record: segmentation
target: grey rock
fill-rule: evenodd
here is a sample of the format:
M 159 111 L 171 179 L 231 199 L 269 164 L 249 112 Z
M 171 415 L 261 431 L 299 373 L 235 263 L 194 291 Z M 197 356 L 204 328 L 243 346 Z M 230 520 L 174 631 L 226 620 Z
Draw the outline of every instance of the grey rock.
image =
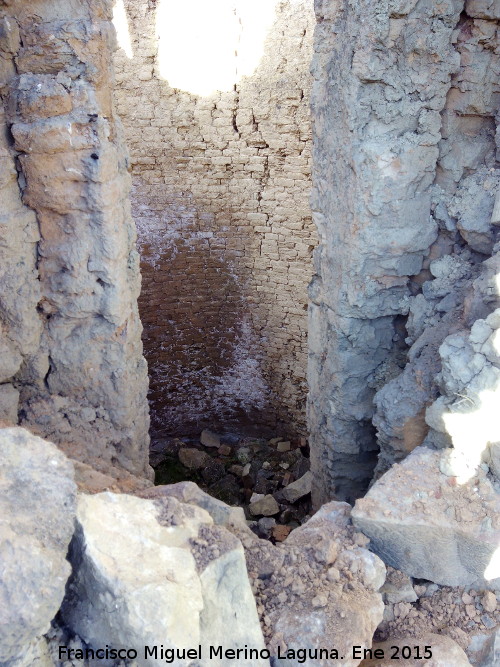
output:
M 484 254 L 491 255 L 494 243 L 494 235 L 491 220 L 498 184 L 498 176 L 485 167 L 474 174 L 463 179 L 448 208 L 450 215 L 457 219 L 457 226 L 462 236 L 473 249 Z
M 497 607 L 497 601 L 496 594 L 491 591 L 486 591 L 482 597 L 481 602 L 485 611 L 491 613 L 496 611 Z
M 400 602 L 415 602 L 418 598 L 418 597 L 412 585 L 411 579 L 403 573 L 388 567 L 386 580 L 380 591 L 382 594 L 385 601 L 392 604 L 396 604 Z
M 22 356 L 15 345 L 10 341 L 5 338 L 0 337 L 0 383 L 4 383 L 17 373 L 22 363 Z
M 0 385 L 0 419 L 7 422 L 10 422 L 15 425 L 18 421 L 19 397 L 20 395 L 18 390 L 10 384 Z
M 205 452 L 199 450 L 195 448 L 181 448 L 178 455 L 181 463 L 189 469 L 197 470 L 203 468 L 211 459 L 209 455 Z
M 256 495 L 262 496 L 257 499 L 250 502 L 249 507 L 249 512 L 254 516 L 264 515 L 262 516 L 272 516 L 278 514 L 280 510 L 279 506 L 277 502 L 272 495 L 253 494 Z
M 200 438 L 200 442 L 205 446 L 212 448 L 216 448 L 220 447 L 221 443 L 220 436 L 217 434 L 207 429 L 202 431 Z
M 410 576 L 429 580 L 441 585 L 458 586 L 477 585 L 489 590 L 500 583 L 500 563 L 494 553 L 500 537 L 500 527 L 497 521 L 487 522 L 484 518 L 500 516 L 500 497 L 482 469 L 467 482 L 462 483 L 457 494 L 457 480 L 442 473 L 439 466 L 449 450 L 433 451 L 419 446 L 401 463 L 394 466 L 372 486 L 366 497 L 357 501 L 352 513 L 352 522 L 370 538 L 372 548 L 386 563 Z
M 308 470 L 302 477 L 288 485 L 282 490 L 283 496 L 289 502 L 293 503 L 311 493 L 313 477 L 312 473 Z
M 144 645 L 176 648 L 201 646 L 206 655 L 210 645 L 239 646 L 246 644 L 263 649 L 263 639 L 253 598 L 247 576 L 243 550 L 240 542 L 223 528 L 215 526 L 209 514 L 199 507 L 181 503 L 174 498 L 165 497 L 156 501 L 124 495 L 105 493 L 92 496 L 80 496 L 78 501 L 77 528 L 70 552 L 74 573 L 62 610 L 65 623 L 87 643 L 95 647 L 107 645 L 136 647 L 142 653 Z M 164 665 L 164 659 L 150 657 L 141 660 L 140 665 Z M 188 666 L 190 660 L 179 660 L 176 664 Z M 255 661 L 259 665 L 265 665 L 267 661 Z M 250 666 L 250 662 L 243 660 L 242 664 Z
M 258 524 L 259 534 L 263 537 L 269 539 L 270 535 L 271 537 L 272 530 L 276 525 L 276 519 L 269 517 L 264 517 L 258 520 Z
M 136 300 L 140 290 L 139 259 L 135 246 L 135 229 L 127 202 L 130 185 L 123 134 L 112 104 L 110 60 L 115 43 L 110 11 L 100 13 L 101 30 L 92 37 L 94 48 L 86 48 L 97 17 L 80 6 L 73 10 L 63 3 L 39 5 L 33 40 L 38 46 L 23 51 L 14 33 L 32 32 L 27 17 L 10 6 L 2 14 L 15 29 L 8 38 L 9 49 L 19 49 L 8 57 L 18 62 L 18 71 L 1 70 L 6 117 L 1 112 L 2 208 L 0 227 L 2 300 L 0 339 L 15 343 L 10 369 L 0 368 L 0 376 L 23 360 L 16 372 L 16 387 L 21 388 L 21 406 L 24 423 L 62 445 L 71 445 L 85 463 L 98 458 L 102 466 L 116 463 L 134 474 L 152 477 L 148 462 L 147 366 L 142 355 L 141 328 Z M 43 60 L 48 57 L 41 45 L 49 33 L 61 48 L 57 56 L 72 49 L 81 50 L 81 69 L 77 73 L 71 60 L 62 55 L 56 72 Z M 7 124 L 16 147 L 4 145 Z M 14 152 L 18 156 L 19 182 L 13 166 Z M 88 159 L 93 152 L 99 155 L 98 161 Z M 100 71 L 99 81 L 90 73 Z M 45 185 L 50 172 L 50 188 Z M 100 416 L 91 417 L 96 408 Z M 59 399 L 68 399 L 65 407 Z
M 483 461 L 489 463 L 494 474 L 497 469 L 495 444 L 500 440 L 496 404 L 496 393 L 500 384 L 500 359 L 496 350 L 496 342 L 500 328 L 500 310 L 497 309 L 483 320 L 476 320 L 470 331 L 463 330 L 449 336 L 444 340 L 439 349 L 442 370 L 437 379 L 442 395 L 426 411 L 426 421 L 433 429 L 448 436 L 454 449 L 448 453 L 448 458 L 441 461 L 441 469 L 449 475 L 456 475 L 460 483 L 474 476 L 476 471 Z
M 275 564 L 275 577 L 284 576 L 285 580 L 293 581 L 292 590 L 300 591 L 298 598 L 293 596 L 286 601 L 273 599 L 273 609 L 269 614 L 274 636 L 271 645 L 272 650 L 280 640 L 290 649 L 313 649 L 333 645 L 328 641 L 335 626 L 335 646 L 344 657 L 340 662 L 328 659 L 306 659 L 304 664 L 310 667 L 328 667 L 336 663 L 352 667 L 360 663 L 352 657 L 352 645 L 367 647 L 371 645 L 374 630 L 382 619 L 384 607 L 378 590 L 384 581 L 385 568 L 381 560 L 366 549 L 356 545 L 350 518 L 350 507 L 347 503 L 332 502 L 325 505 L 306 523 L 292 532 L 279 549 L 269 544 L 268 551 L 286 556 L 282 564 Z M 299 664 L 298 659 L 275 658 L 273 664 L 283 667 L 291 667 Z M 328 566 L 328 581 L 324 582 L 321 576 L 314 576 L 310 570 L 312 561 L 319 565 L 319 572 L 324 572 Z M 265 559 L 259 554 L 258 563 Z M 330 566 L 334 560 L 335 567 Z
M 494 634 L 488 654 L 485 660 L 481 663 L 481 667 L 496 667 L 500 662 L 500 630 L 497 630 Z
M 445 108 L 453 74 L 460 69 L 460 55 L 454 47 L 454 32 L 462 7 L 451 2 L 437 15 L 431 1 L 397 3 L 350 3 L 342 9 L 330 0 L 315 3 L 317 26 L 312 66 L 313 166 L 312 210 L 320 241 L 315 253 L 315 276 L 310 287 L 309 332 L 309 389 L 308 406 L 311 448 L 311 465 L 314 475 L 313 501 L 317 505 L 332 497 L 351 499 L 364 493 L 373 474 L 376 457 L 372 426 L 374 393 L 399 371 L 393 315 L 407 315 L 410 302 L 409 276 L 416 275 L 438 236 L 438 222 L 433 216 L 436 173 L 443 138 L 441 113 Z M 439 37 L 414 49 L 413 22 Z M 429 66 L 438 51 L 440 63 L 434 68 Z M 456 148 L 448 161 L 456 165 Z M 449 198 L 441 194 L 444 211 Z M 411 66 L 404 54 L 412 52 Z M 464 136 L 459 129 L 454 135 Z
M 211 517 L 215 524 L 227 527 L 232 526 L 237 526 L 245 531 L 247 525 L 244 512 L 242 507 L 233 507 L 217 499 L 201 490 L 194 482 L 189 481 L 185 481 L 170 485 L 155 486 L 141 493 L 142 497 L 151 499 L 165 497 L 173 497 L 181 502 L 191 504 L 204 509 Z
M 467 650 L 471 663 L 480 667 L 496 667 L 500 661 L 500 632 L 497 628 L 496 632 L 475 633 L 471 635 Z
M 0 551 L 2 555 L 2 573 L 0 584 L 0 663 L 22 656 L 30 644 L 48 630 L 50 622 L 57 612 L 64 596 L 66 582 L 71 570 L 66 558 L 67 548 L 73 533 L 76 499 L 76 487 L 73 480 L 73 466 L 54 445 L 39 438 L 20 428 L 0 429 L 0 458 L 2 462 L 0 505 L 1 526 L 0 531 Z
M 489 450 L 489 463 L 491 470 L 498 480 L 500 477 L 500 442 L 495 442 L 490 445 Z
M 42 3 L 38 9 L 36 30 L 25 14 L 10 5 L 2 8 L 1 38 L 3 103 L 0 112 L 0 201 L 0 280 L 2 287 L 0 302 L 0 383 L 14 376 L 24 424 L 62 446 L 70 443 L 85 463 L 97 458 L 102 466 L 118 464 L 136 475 L 153 476 L 148 464 L 149 424 L 147 396 L 147 367 L 143 357 L 137 299 L 140 289 L 139 258 L 135 246 L 135 229 L 128 204 L 130 182 L 123 133 L 112 103 L 110 62 L 115 43 L 110 11 L 103 10 L 98 17 L 80 5 L 73 9 L 64 3 Z M 74 61 L 66 56 L 74 49 L 80 52 L 81 73 L 77 76 Z M 43 46 L 47 34 L 53 35 L 57 53 Z M 23 47 L 20 38 L 27 30 L 32 36 L 32 45 Z M 88 35 L 93 33 L 93 48 L 88 49 Z M 95 162 L 88 157 L 95 152 L 100 157 Z M 94 33 L 95 20 L 103 28 Z
M 8 667 L 54 667 L 55 662 L 50 652 L 48 643 L 46 637 L 39 637 L 31 642 L 29 645 L 23 648 L 23 655 L 8 662 Z
M 466 10 L 469 16 L 487 19 L 500 19 L 500 9 L 497 0 L 467 0 L 466 5 Z

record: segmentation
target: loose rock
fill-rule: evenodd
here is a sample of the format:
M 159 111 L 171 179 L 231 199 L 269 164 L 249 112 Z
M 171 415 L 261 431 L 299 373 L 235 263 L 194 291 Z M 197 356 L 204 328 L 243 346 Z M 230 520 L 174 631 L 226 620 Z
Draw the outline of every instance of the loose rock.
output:
M 73 480 L 73 467 L 63 454 L 52 444 L 20 428 L 0 429 L 0 456 L 2 468 L 0 480 L 0 551 L 1 555 L 0 600 L 0 663 L 12 660 L 28 651 L 28 645 L 46 632 L 64 597 L 65 585 L 71 570 L 66 558 L 67 548 L 73 533 L 76 502 L 76 486 Z
M 266 495 L 250 503 L 249 509 L 251 514 L 255 516 L 262 515 L 267 517 L 272 516 L 278 513 L 280 509 L 278 504 L 272 495 Z
M 209 430 L 206 429 L 201 432 L 200 441 L 204 446 L 214 448 L 218 448 L 221 446 L 220 437 L 219 435 Z
M 500 562 L 495 555 L 500 539 L 500 498 L 483 470 L 479 469 L 477 476 L 460 486 L 440 471 L 440 461 L 447 453 L 419 447 L 400 464 L 393 466 L 370 490 L 365 498 L 358 500 L 352 513 L 354 524 L 370 538 L 373 550 L 388 564 L 410 576 L 429 580 L 442 585 L 456 586 L 477 584 L 486 589 L 500 585 Z
M 202 451 L 194 448 L 181 448 L 178 455 L 181 463 L 189 469 L 198 470 L 206 466 L 211 459 L 209 455 Z
M 312 483 L 313 478 L 312 474 L 309 470 L 299 479 L 293 482 L 283 489 L 283 495 L 285 499 L 292 503 L 311 493 Z
M 144 646 L 164 645 L 171 648 L 194 647 L 201 643 L 207 653 L 209 645 L 240 646 L 246 644 L 260 648 L 264 646 L 254 601 L 248 581 L 241 544 L 223 528 L 214 526 L 209 514 L 196 506 L 179 503 L 174 497 L 154 501 L 130 496 L 105 493 L 92 496 L 80 496 L 78 500 L 77 529 L 70 551 L 74 572 L 62 610 L 64 621 L 90 646 L 127 646 L 142 650 Z M 164 660 L 149 658 L 145 664 L 164 665 Z M 266 665 L 265 661 L 243 661 L 244 665 Z M 189 661 L 179 660 L 178 665 L 187 665 Z

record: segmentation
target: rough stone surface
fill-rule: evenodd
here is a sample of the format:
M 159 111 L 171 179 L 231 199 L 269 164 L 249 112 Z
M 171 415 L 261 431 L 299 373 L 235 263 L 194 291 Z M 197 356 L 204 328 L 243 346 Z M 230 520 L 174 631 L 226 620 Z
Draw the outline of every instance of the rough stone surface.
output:
M 19 399 L 19 391 L 11 384 L 7 383 L 0 386 L 0 418 L 2 421 L 9 422 L 13 424 L 17 423 L 18 419 Z
M 500 611 L 486 612 L 482 602 L 486 593 L 494 593 L 471 587 L 442 587 L 430 582 L 419 581 L 414 584 L 414 592 L 418 597 L 416 601 L 391 603 L 386 599 L 384 613 L 384 619 L 377 629 L 375 641 L 380 642 L 411 637 L 415 639 L 413 645 L 422 644 L 420 638 L 431 634 L 446 635 L 459 645 L 466 653 L 471 664 L 479 667 L 494 664 L 491 660 L 494 653 L 495 634 L 500 624 Z M 389 579 L 400 578 L 403 574 L 388 567 Z
M 173 497 L 150 500 L 124 495 L 105 493 L 92 496 L 81 495 L 78 502 L 77 529 L 69 552 L 74 572 L 62 610 L 65 623 L 88 644 L 95 647 L 109 645 L 135 647 L 143 651 L 144 645 L 177 648 L 203 646 L 206 654 L 209 645 L 233 647 L 247 645 L 263 648 L 263 639 L 246 571 L 242 546 L 237 539 L 221 527 L 214 526 L 209 514 L 200 508 L 181 503 Z M 164 665 L 165 661 L 159 657 L 139 661 L 145 665 Z M 243 661 L 244 665 L 266 665 L 266 661 Z M 176 664 L 189 665 L 193 661 L 179 659 Z
M 55 663 L 54 657 L 51 655 L 48 643 L 45 637 L 41 637 L 34 640 L 27 646 L 23 647 L 23 651 L 21 656 L 12 660 L 8 661 L 8 667 L 54 667 Z
M 280 510 L 279 505 L 272 495 L 254 494 L 258 497 L 251 501 L 249 507 L 250 513 L 255 516 L 272 516 L 277 514 Z
M 197 449 L 193 448 L 182 448 L 179 452 L 179 459 L 183 465 L 185 465 L 188 469 L 192 469 L 196 470 L 202 468 L 211 460 L 208 454 Z
M 120 125 L 113 108 L 111 54 L 115 45 L 110 0 L 90 0 L 80 3 L 42 0 L 35 5 L 18 0 L 1 5 L 0 62 L 0 182 L 2 209 L 0 216 L 0 279 L 3 285 L 0 300 L 0 371 L 2 415 L 18 421 L 18 413 L 30 429 L 58 443 L 69 443 L 79 450 L 76 457 L 86 462 L 94 456 L 110 463 L 114 461 L 135 474 L 149 475 L 147 456 L 148 435 L 147 378 L 137 306 L 140 282 L 134 227 L 130 215 L 128 162 Z M 6 414 L 3 405 L 10 385 L 10 403 Z M 19 391 L 19 406 L 15 405 L 13 390 Z
M 207 3 L 202 0 L 175 6 L 165 0 L 145 3 L 141 0 L 123 0 L 126 27 L 118 29 L 120 49 L 115 56 L 117 108 L 122 119 L 131 156 L 133 181 L 132 210 L 137 223 L 142 260 L 143 286 L 139 304 L 144 328 L 145 353 L 150 367 L 153 437 L 164 430 L 178 434 L 196 433 L 200 425 L 234 422 L 267 427 L 284 435 L 305 432 L 305 410 L 307 350 L 307 285 L 312 274 L 311 252 L 317 240 L 310 214 L 311 131 L 309 118 L 310 64 L 314 23 L 313 0 Z
M 232 507 L 208 494 L 203 491 L 193 482 L 181 482 L 176 484 L 157 486 L 151 488 L 141 493 L 142 497 L 154 499 L 166 496 L 175 498 L 184 503 L 195 505 L 205 510 L 209 514 L 216 525 L 221 525 L 227 527 L 232 525 L 236 525 L 244 529 L 246 528 L 245 516 L 242 507 Z
M 216 448 L 220 447 L 221 443 L 219 435 L 207 429 L 202 431 L 200 438 L 200 443 L 208 447 L 212 447 Z
M 79 491 L 89 494 L 99 493 L 105 491 L 111 491 L 117 493 L 139 493 L 151 487 L 152 483 L 148 480 L 142 477 L 138 477 L 129 473 L 120 466 L 105 466 L 106 473 L 101 472 L 90 465 L 74 459 L 70 459 L 74 466 L 75 472 L 75 481 Z
M 426 418 L 427 407 L 444 396 L 447 407 L 458 398 L 446 384 L 447 358 L 439 349 L 448 336 L 466 335 L 476 319 L 485 319 L 498 304 L 498 292 L 492 283 L 498 263 L 495 257 L 499 218 L 497 104 L 500 67 L 496 3 L 452 1 L 437 5 L 433 2 L 343 3 L 326 0 L 316 3 L 317 22 L 313 63 L 313 216 L 320 238 L 310 292 L 309 422 L 316 504 L 329 497 L 352 498 L 363 494 L 375 471 L 376 478 L 422 443 L 434 447 L 450 446 L 449 432 L 437 431 Z M 475 401 L 478 395 L 462 390 L 472 374 L 459 391 Z M 419 39 L 414 34 L 415 21 L 420 26 Z
M 267 644 L 273 657 L 273 664 L 287 666 L 304 664 L 309 667 L 354 666 L 360 662 L 351 658 L 353 645 L 370 647 L 375 628 L 382 619 L 383 605 L 378 590 L 385 579 L 385 568 L 380 559 L 366 549 L 367 539 L 353 529 L 350 520 L 350 505 L 332 502 L 326 505 L 305 524 L 291 532 L 285 541 L 275 546 L 268 542 L 234 529 L 245 547 L 248 570 Z M 306 656 L 305 661 L 299 663 L 297 649 L 314 649 L 334 646 L 345 659 L 336 660 Z M 278 649 L 282 657 L 278 658 Z
M 313 476 L 309 470 L 304 475 L 294 482 L 291 483 L 283 489 L 283 495 L 286 500 L 293 503 L 310 493 L 311 493 Z
M 460 485 L 455 477 L 450 477 L 440 472 L 440 465 L 448 454 L 449 449 L 442 452 L 419 447 L 401 463 L 394 466 L 378 480 L 365 497 L 357 501 L 352 513 L 353 523 L 370 538 L 372 548 L 386 563 L 410 576 L 452 586 L 476 584 L 486 588 L 500 586 L 500 563 L 498 557 L 498 547 L 500 536 L 500 503 L 499 496 L 484 470 L 480 468 L 477 475 Z
M 374 659 L 370 660 L 364 660 L 360 663 L 360 667 L 391 667 L 395 661 L 390 657 L 396 654 L 396 646 L 398 657 L 397 664 L 404 667 L 408 667 L 412 665 L 425 665 L 429 667 L 471 667 L 466 654 L 458 644 L 445 635 L 430 634 L 422 636 L 394 639 L 379 643 L 374 643 L 373 649 L 383 650 L 386 658 L 381 660 Z M 411 647 L 413 657 L 409 659 L 403 659 L 403 647 Z M 432 658 L 423 658 L 425 646 L 431 647 Z M 419 653 L 415 654 L 415 646 L 419 646 Z
M 36 648 L 40 645 L 39 637 L 48 630 L 50 622 L 57 612 L 64 596 L 66 582 L 71 570 L 66 558 L 67 548 L 73 533 L 76 499 L 76 487 L 73 480 L 73 466 L 54 445 L 39 438 L 20 428 L 0 429 L 0 457 L 2 464 L 0 479 L 0 549 L 1 555 L 0 600 L 0 662 L 18 666 L 15 658 L 27 659 L 43 653 Z
M 389 566 L 387 569 L 387 575 L 386 580 L 380 591 L 383 596 L 384 602 L 388 602 L 394 604 L 401 602 L 415 602 L 418 598 L 418 597 L 412 585 L 411 578 L 399 571 Z
M 498 464 L 498 444 L 500 437 L 496 408 L 500 389 L 500 360 L 498 343 L 500 331 L 500 308 L 484 319 L 477 319 L 469 331 L 461 331 L 446 338 L 439 349 L 442 365 L 442 369 L 438 379 L 443 394 L 426 411 L 426 422 L 438 433 L 448 438 L 449 444 L 453 446 L 445 472 L 465 481 L 472 477 L 483 460 L 490 465 L 492 471 L 500 480 Z

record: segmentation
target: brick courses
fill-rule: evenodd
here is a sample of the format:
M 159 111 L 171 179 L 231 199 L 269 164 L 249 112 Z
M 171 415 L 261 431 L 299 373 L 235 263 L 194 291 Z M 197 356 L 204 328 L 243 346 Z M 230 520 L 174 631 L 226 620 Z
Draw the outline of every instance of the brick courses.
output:
M 122 119 L 131 156 L 133 182 L 132 207 L 138 230 L 142 261 L 142 292 L 139 305 L 144 328 L 145 352 L 150 368 L 153 434 L 194 432 L 207 425 L 256 424 L 284 434 L 305 432 L 307 341 L 307 287 L 312 275 L 311 255 L 316 239 L 309 208 L 311 143 L 308 102 L 310 83 L 309 67 L 314 19 L 311 3 L 291 1 L 278 4 L 275 22 L 268 37 L 263 58 L 254 74 L 235 84 L 233 89 L 203 97 L 173 88 L 159 74 L 154 3 L 125 0 L 134 57 L 130 60 L 122 49 L 115 56 L 117 110 Z

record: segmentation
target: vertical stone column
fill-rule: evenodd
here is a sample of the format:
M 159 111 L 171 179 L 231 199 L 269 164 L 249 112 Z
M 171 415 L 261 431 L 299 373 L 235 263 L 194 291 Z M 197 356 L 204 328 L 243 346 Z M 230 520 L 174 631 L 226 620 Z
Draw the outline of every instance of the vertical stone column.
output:
M 0 316 L 0 419 L 17 423 L 19 407 L 19 388 L 27 366 L 35 364 L 43 325 L 35 309 L 40 297 L 40 288 L 37 269 L 37 243 L 39 239 L 39 231 L 35 213 L 22 202 L 17 179 L 15 156 L 11 149 L 11 142 L 3 104 L 0 104 Z M 16 75 L 14 57 L 20 47 L 20 36 L 18 22 L 11 16 L 2 12 L 0 7 L 0 99 L 5 100 L 7 83 Z
M 310 292 L 309 422 L 311 433 L 312 465 L 315 474 L 317 503 L 331 496 L 351 500 L 365 491 L 376 462 L 377 447 L 372 422 L 374 392 L 399 373 L 404 335 L 399 330 L 409 309 L 409 277 L 419 274 L 430 247 L 437 238 L 437 224 L 431 216 L 431 198 L 441 136 L 441 116 L 453 72 L 457 71 L 461 60 L 453 47 L 453 37 L 464 3 L 458 0 L 433 1 L 399 0 L 388 2 L 320 0 L 315 3 L 317 18 L 313 64 L 313 213 L 321 241 L 315 257 L 315 275 Z
M 57 443 L 63 443 L 73 456 L 95 464 L 116 463 L 137 474 L 148 473 L 148 445 L 147 374 L 140 337 L 141 329 L 137 308 L 140 281 L 134 226 L 130 216 L 128 162 L 119 122 L 113 109 L 111 55 L 116 43 L 111 20 L 111 1 L 96 0 L 59 2 L 55 0 L 33 2 L 13 1 L 4 12 L 3 21 L 14 27 L 10 42 L 12 66 L 4 88 L 7 120 L 19 171 L 19 184 L 27 217 L 36 213 L 40 237 L 37 260 L 39 293 L 30 301 L 30 315 L 37 320 L 35 330 L 42 330 L 39 349 L 26 360 L 15 384 L 20 394 L 20 422 Z

